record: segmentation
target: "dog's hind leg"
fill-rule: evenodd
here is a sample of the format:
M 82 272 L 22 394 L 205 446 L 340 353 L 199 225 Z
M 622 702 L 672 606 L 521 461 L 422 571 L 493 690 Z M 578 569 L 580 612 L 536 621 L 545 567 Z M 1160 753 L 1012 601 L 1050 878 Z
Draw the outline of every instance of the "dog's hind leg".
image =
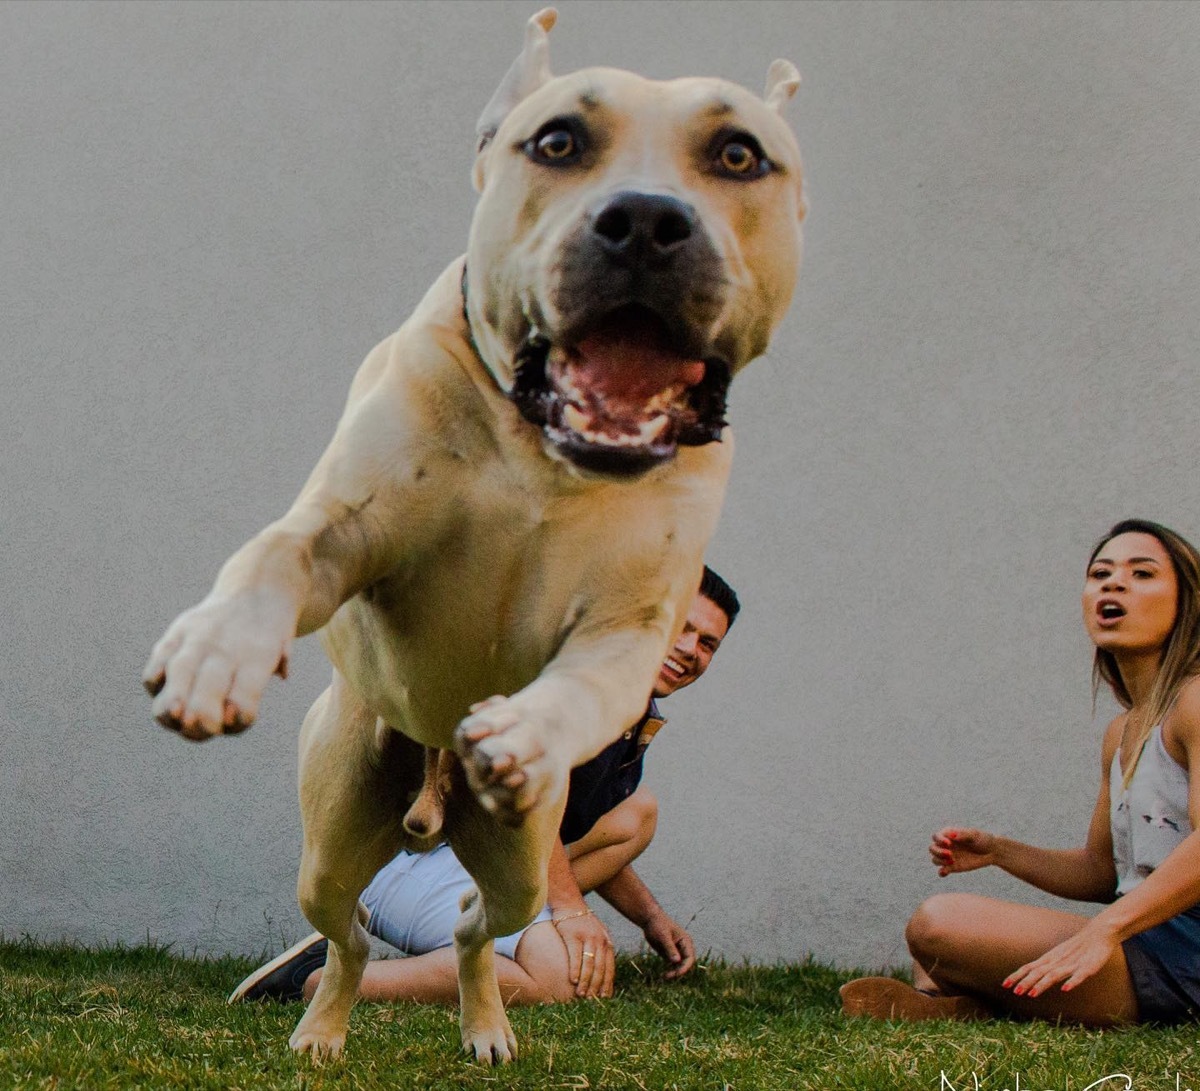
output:
M 494 938 L 511 934 L 529 924 L 547 902 L 546 875 L 551 850 L 557 834 L 565 796 L 535 809 L 519 828 L 508 827 L 486 812 L 467 788 L 462 768 L 455 768 L 454 806 L 447 811 L 446 832 L 452 848 L 477 885 L 462 899 L 462 914 L 455 928 L 460 1001 L 460 1027 L 464 1049 L 485 1065 L 506 1063 L 516 1058 L 517 1044 L 503 1006 L 495 972 Z
M 369 953 L 365 911 L 357 898 L 377 871 L 392 858 L 405 839 L 402 824 L 406 781 L 420 778 L 420 747 L 385 726 L 351 692 L 336 673 L 333 684 L 315 703 L 306 718 L 300 742 L 300 798 L 305 837 L 297 895 L 306 918 L 329 939 L 328 958 L 318 989 L 289 1041 L 293 1050 L 310 1053 L 315 1060 L 338 1054 L 344 1044 L 350 1014 Z

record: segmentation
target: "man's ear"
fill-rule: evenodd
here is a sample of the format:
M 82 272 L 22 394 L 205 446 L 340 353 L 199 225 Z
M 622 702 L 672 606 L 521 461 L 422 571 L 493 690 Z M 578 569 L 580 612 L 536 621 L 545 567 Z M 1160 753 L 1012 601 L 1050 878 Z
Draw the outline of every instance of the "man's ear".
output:
M 523 49 L 510 68 L 484 110 L 477 124 L 477 153 L 482 154 L 490 143 L 504 119 L 517 104 L 551 78 L 548 35 L 557 20 L 557 10 L 548 6 L 538 12 L 527 21 Z M 475 188 L 481 188 L 482 178 L 481 163 L 477 157 L 475 172 Z
M 791 62 L 777 58 L 770 66 L 767 75 L 764 99 L 769 107 L 781 114 L 786 103 L 795 95 L 801 81 L 799 72 Z

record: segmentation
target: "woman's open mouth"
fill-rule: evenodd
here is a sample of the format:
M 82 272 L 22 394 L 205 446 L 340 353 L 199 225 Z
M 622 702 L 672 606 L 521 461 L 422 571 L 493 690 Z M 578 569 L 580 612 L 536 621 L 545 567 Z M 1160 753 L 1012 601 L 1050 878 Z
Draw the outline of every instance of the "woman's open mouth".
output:
M 526 419 L 542 427 L 549 441 L 577 466 L 617 476 L 635 476 L 673 457 L 679 445 L 700 445 L 718 440 L 723 427 L 730 368 L 718 358 L 700 359 L 675 345 L 664 320 L 640 306 L 626 306 L 610 313 L 567 345 L 558 345 L 538 336 L 527 340 L 519 352 L 511 398 Z

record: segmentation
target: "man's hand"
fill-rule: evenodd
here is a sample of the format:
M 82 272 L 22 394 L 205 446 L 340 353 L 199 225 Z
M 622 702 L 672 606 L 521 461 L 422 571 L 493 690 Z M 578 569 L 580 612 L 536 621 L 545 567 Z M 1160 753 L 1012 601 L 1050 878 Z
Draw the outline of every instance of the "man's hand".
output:
M 606 998 L 612 996 L 615 973 L 615 954 L 608 930 L 587 906 L 561 841 L 556 838 L 548 866 L 549 901 L 552 922 L 564 944 L 568 955 L 568 977 L 578 998 Z
M 694 967 L 696 959 L 694 943 L 688 932 L 665 913 L 660 911 L 647 922 L 644 928 L 644 936 L 649 944 L 669 965 L 663 976 L 668 980 L 675 980 L 685 975 Z
M 551 919 L 567 950 L 569 966 L 568 974 L 570 982 L 575 985 L 575 995 L 580 998 L 607 998 L 612 997 L 615 973 L 615 954 L 610 935 L 604 924 L 589 910 L 561 914 L 560 919 Z
M 631 865 L 626 865 L 611 879 L 597 887 L 597 892 L 624 916 L 642 929 L 645 939 L 655 952 L 668 963 L 664 976 L 668 980 L 678 979 L 690 971 L 695 964 L 695 945 L 687 931 L 667 915 Z
M 569 967 L 568 976 L 575 989 L 576 996 L 582 998 L 607 998 L 612 996 L 615 973 L 615 953 L 607 927 L 589 910 L 563 914 L 562 919 L 552 921 L 567 950 Z

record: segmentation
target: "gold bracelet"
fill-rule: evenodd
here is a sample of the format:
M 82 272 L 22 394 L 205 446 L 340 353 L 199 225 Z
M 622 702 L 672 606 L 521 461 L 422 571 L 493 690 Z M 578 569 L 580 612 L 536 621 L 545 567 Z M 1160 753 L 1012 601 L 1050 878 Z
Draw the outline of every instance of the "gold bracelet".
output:
M 551 922 L 557 930 L 560 923 L 583 916 L 589 915 L 593 915 L 593 911 L 589 907 L 573 912 L 561 917 L 555 918 L 552 914 Z

